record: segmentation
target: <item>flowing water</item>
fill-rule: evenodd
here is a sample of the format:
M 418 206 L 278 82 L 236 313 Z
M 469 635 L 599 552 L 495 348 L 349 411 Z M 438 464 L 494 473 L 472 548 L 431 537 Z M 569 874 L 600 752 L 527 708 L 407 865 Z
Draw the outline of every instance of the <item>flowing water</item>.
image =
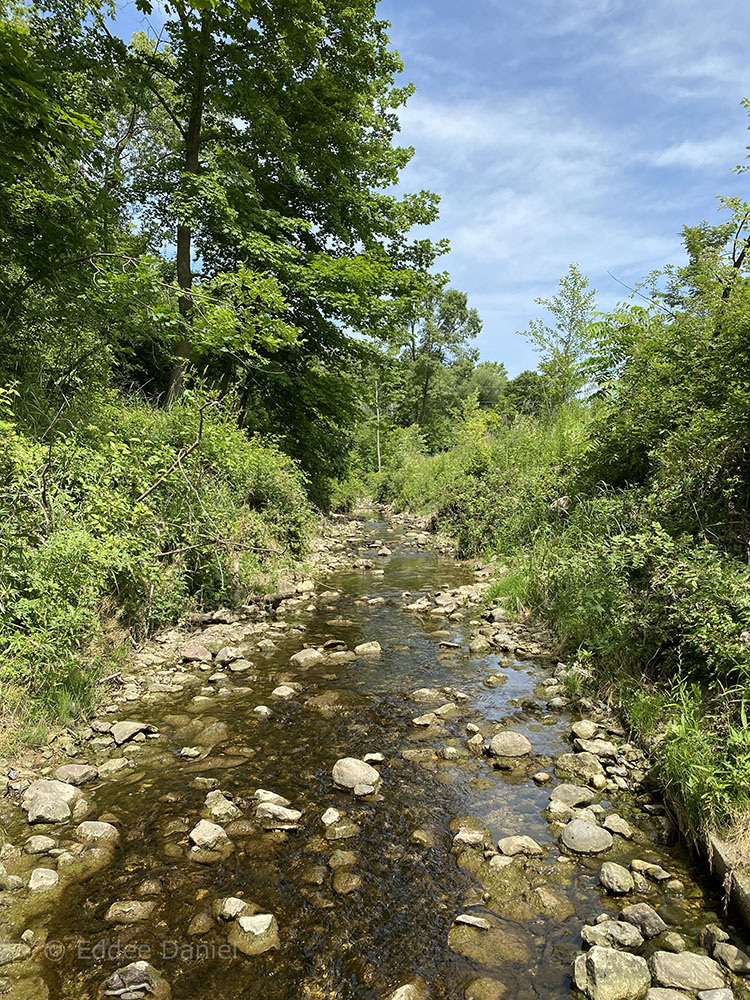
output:
M 580 926 L 603 911 L 615 913 L 620 905 L 597 885 L 602 858 L 561 859 L 558 841 L 541 813 L 548 803 L 550 787 L 537 787 L 528 770 L 497 771 L 485 756 L 446 761 L 439 755 L 445 746 L 464 747 L 470 722 L 487 732 L 500 721 L 529 737 L 535 756 L 569 752 L 570 716 L 527 703 L 551 665 L 467 652 L 469 623 L 479 612 L 468 608 L 461 623 L 405 612 L 403 596 L 475 583 L 472 569 L 451 559 L 409 547 L 401 530 L 373 520 L 361 524 L 362 538 L 391 546 L 394 555 L 381 561 L 383 575 L 345 569 L 327 574 L 317 587 L 340 591 L 340 598 L 284 618 L 303 622 L 307 630 L 281 638 L 277 653 L 257 658 L 247 691 L 216 698 L 197 715 L 191 695 L 131 708 L 125 716 L 156 724 L 161 737 L 140 747 L 136 769 L 87 789 L 97 816 L 116 818 L 123 840 L 111 864 L 80 884 L 67 886 L 51 914 L 30 907 L 15 933 L 32 926 L 49 945 L 34 958 L 53 998 L 95 997 L 106 976 L 135 958 L 145 958 L 169 980 L 175 1000 L 291 1000 L 298 997 L 376 1000 L 404 983 L 424 980 L 433 998 L 461 998 L 471 981 L 487 976 L 506 985 L 508 998 L 568 998 L 572 958 L 581 947 Z M 450 846 L 463 817 L 475 817 L 497 838 L 520 833 L 535 838 L 548 852 L 529 878 L 554 888 L 553 902 L 537 912 L 483 908 L 483 888 L 465 862 L 460 868 Z M 226 860 L 206 865 L 190 861 L 187 835 L 204 812 L 205 787 L 196 787 L 195 777 L 216 779 L 219 787 L 241 804 L 260 787 L 284 795 L 303 815 L 300 831 L 264 833 L 249 825 Z M 719 891 L 679 848 L 654 844 L 649 820 L 627 796 L 602 805 L 630 818 L 645 834 L 639 843 L 622 841 L 607 857 L 656 859 L 685 885 L 682 893 L 654 888 L 646 898 L 689 940 L 720 911 Z M 194 917 L 225 896 L 240 896 L 277 917 L 282 947 L 259 956 L 226 955 L 226 930 L 216 925 L 199 936 L 187 933 Z M 382 753 L 380 795 L 359 801 L 332 786 L 331 769 L 338 757 Z M 290 667 L 289 658 L 302 644 L 319 646 L 334 638 L 350 648 L 368 639 L 381 642 L 381 656 L 301 669 Z M 411 720 L 429 707 L 413 703 L 407 694 L 421 687 L 454 688 L 469 696 L 441 731 L 418 729 Z M 146 879 L 156 880 L 155 910 L 148 921 L 118 928 L 103 921 L 112 901 L 138 899 Z M 467 910 L 486 917 L 519 947 L 472 947 L 470 938 L 487 933 L 469 928 L 447 944 L 456 917 Z M 345 896 L 334 891 L 328 860 L 335 849 L 354 851 L 359 887 Z M 183 760 L 180 748 L 201 738 L 191 727 L 198 716 L 201 724 L 225 723 L 229 734 L 204 758 Z M 319 816 L 330 806 L 343 810 L 360 826 L 357 837 L 326 842 Z M 301 684 L 299 696 L 279 704 L 270 693 L 282 680 Z M 304 706 L 307 698 L 329 692 L 326 713 Z M 508 676 L 505 685 L 488 688 L 483 680 L 499 668 Z M 273 706 L 273 715 L 262 719 L 252 709 L 261 703 Z M 443 648 L 447 628 L 460 649 Z

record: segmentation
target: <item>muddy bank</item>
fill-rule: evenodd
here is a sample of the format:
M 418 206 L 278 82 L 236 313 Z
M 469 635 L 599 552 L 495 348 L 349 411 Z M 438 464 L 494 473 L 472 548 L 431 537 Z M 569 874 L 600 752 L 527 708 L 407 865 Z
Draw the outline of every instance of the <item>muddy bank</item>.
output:
M 52 764 L 11 770 L 2 807 L 0 976 L 10 997 L 339 998 L 569 997 L 573 988 L 596 1000 L 646 996 L 646 990 L 675 990 L 668 1000 L 722 989 L 708 1000 L 750 997 L 743 980 L 744 943 L 712 880 L 681 850 L 664 808 L 649 789 L 643 757 L 594 705 L 587 719 L 570 717 L 564 693 L 565 672 L 545 631 L 507 621 L 501 608 L 480 611 L 489 574 L 432 551 L 420 529 L 371 521 L 342 522 L 322 548 L 314 581 L 301 581 L 291 596 L 216 616 L 187 634 L 175 629 L 150 646 L 113 704 L 70 747 L 65 771 Z

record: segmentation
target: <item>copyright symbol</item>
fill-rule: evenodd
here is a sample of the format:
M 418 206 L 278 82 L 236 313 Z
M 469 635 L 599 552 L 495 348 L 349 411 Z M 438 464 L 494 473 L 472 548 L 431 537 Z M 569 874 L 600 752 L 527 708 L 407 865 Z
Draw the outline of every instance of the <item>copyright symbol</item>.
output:
M 47 942 L 44 946 L 44 953 L 46 958 L 54 962 L 58 962 L 62 960 L 65 954 L 66 949 L 64 944 L 59 941 L 53 940 Z

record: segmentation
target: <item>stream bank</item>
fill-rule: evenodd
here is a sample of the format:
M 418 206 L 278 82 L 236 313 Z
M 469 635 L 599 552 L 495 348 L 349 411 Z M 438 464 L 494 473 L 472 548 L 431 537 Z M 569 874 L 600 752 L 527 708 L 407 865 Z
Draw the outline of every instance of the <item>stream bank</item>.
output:
M 570 716 L 552 635 L 528 624 L 508 622 L 501 608 L 479 611 L 491 567 L 478 570 L 429 549 L 432 539 L 417 529 L 371 520 L 342 520 L 323 545 L 314 581 L 302 580 L 293 593 L 197 622 L 193 634 L 171 629 L 139 656 L 139 669 L 112 704 L 70 748 L 70 764 L 10 772 L 1 821 L 7 836 L 0 853 L 0 979 L 12 1000 L 42 997 L 308 998 L 569 998 L 572 983 L 592 1000 L 670 1000 L 721 991 L 707 1000 L 747 999 L 744 941 L 707 872 L 695 866 L 677 840 L 663 805 L 649 790 L 643 757 L 610 719 Z

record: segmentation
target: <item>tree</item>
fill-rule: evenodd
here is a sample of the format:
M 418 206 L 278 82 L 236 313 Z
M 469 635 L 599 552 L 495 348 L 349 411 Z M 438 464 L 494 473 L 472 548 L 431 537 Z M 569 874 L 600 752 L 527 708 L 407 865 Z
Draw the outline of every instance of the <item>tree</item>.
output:
M 399 272 L 428 267 L 439 248 L 424 239 L 410 244 L 405 237 L 411 225 L 435 219 L 437 200 L 427 192 L 399 198 L 387 192 L 413 151 L 392 145 L 398 126 L 396 111 L 412 91 L 392 85 L 403 64 L 390 48 L 385 23 L 375 19 L 375 0 L 304 0 L 300 3 L 204 0 L 174 0 L 166 5 L 165 46 L 154 40 L 149 50 L 131 47 L 127 52 L 113 39 L 119 58 L 141 70 L 141 87 L 163 110 L 169 122 L 165 154 L 145 166 L 139 185 L 144 191 L 144 216 L 155 237 L 174 241 L 179 300 L 180 329 L 169 393 L 171 400 L 179 396 L 194 348 L 195 285 L 240 268 L 275 277 L 286 301 L 285 317 L 290 331 L 301 331 L 321 355 L 337 340 L 341 326 L 356 327 L 372 320 L 378 296 L 399 294 Z M 230 378 L 242 350 L 236 339 L 231 351 L 223 352 Z M 151 0 L 140 0 L 140 10 L 151 11 Z
M 444 289 L 444 279 L 434 279 L 428 285 L 405 302 L 401 312 L 399 338 L 403 346 L 400 357 L 404 366 L 404 388 L 401 406 L 402 422 L 407 424 L 413 422 L 423 429 L 437 416 L 446 416 L 445 407 L 439 407 L 439 400 L 451 387 L 450 366 L 468 358 L 474 367 L 479 355 L 467 345 L 481 330 L 482 324 L 477 310 L 469 307 L 467 294 L 454 289 Z
M 587 365 L 595 340 L 595 332 L 592 327 L 592 322 L 596 290 L 589 290 L 589 281 L 580 271 L 576 264 L 571 264 L 566 275 L 560 280 L 558 293 L 550 299 L 538 298 L 534 301 L 548 310 L 554 321 L 554 325 L 550 325 L 538 318 L 531 321 L 528 329 L 522 333 L 535 347 L 541 356 L 540 370 L 549 378 L 551 399 L 556 403 L 566 403 L 581 391 L 587 380 Z
M 549 388 L 548 379 L 536 371 L 526 370 L 508 382 L 505 391 L 505 398 L 509 407 L 516 412 L 537 415 L 541 413 L 547 399 Z

